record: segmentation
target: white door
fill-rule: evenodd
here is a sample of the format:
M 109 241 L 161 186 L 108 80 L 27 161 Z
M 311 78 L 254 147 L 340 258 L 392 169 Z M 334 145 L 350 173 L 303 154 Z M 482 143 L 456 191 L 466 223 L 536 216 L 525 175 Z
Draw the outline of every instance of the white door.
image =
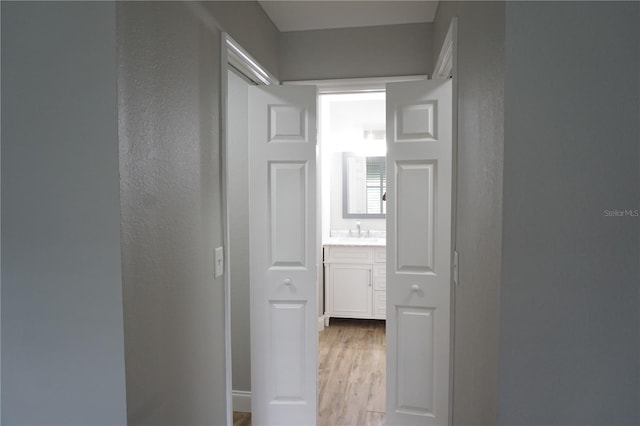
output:
M 316 88 L 301 86 L 253 86 L 249 93 L 249 156 L 251 323 L 252 423 L 258 425 L 313 425 L 316 421 L 317 320 L 316 283 Z
M 452 152 L 452 85 L 450 80 L 432 80 L 387 84 L 387 91 L 387 314 L 387 425 L 447 425 L 449 420 L 450 332 L 451 208 Z

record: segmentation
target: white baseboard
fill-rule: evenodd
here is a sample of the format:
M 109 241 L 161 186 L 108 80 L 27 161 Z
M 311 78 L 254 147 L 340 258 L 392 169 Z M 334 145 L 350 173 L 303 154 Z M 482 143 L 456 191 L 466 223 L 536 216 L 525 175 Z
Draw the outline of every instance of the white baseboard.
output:
M 320 316 L 319 318 L 318 316 L 317 327 L 317 331 L 320 332 L 324 330 L 325 324 L 325 320 L 324 316 Z
M 233 411 L 238 412 L 251 413 L 251 392 L 244 391 L 240 391 L 232 390 L 232 403 Z

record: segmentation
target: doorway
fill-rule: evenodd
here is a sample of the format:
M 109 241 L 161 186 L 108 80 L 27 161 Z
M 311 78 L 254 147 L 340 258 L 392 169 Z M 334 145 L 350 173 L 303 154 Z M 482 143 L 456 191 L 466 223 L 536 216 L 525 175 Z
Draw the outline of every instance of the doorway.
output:
M 319 162 L 325 166 L 324 181 L 325 196 L 323 220 L 327 243 L 331 243 L 331 206 L 334 206 L 333 238 L 339 238 L 339 232 L 355 238 L 349 240 L 370 244 L 360 248 L 372 251 L 365 279 L 384 283 L 384 252 L 378 253 L 374 262 L 374 250 L 384 246 L 385 226 L 384 211 L 381 196 L 384 192 L 384 161 L 372 161 L 384 159 L 384 86 L 380 84 L 375 91 L 355 93 L 355 105 L 348 103 L 344 93 L 321 94 L 327 102 L 327 112 L 331 114 L 330 101 L 340 106 L 333 114 L 343 119 L 347 110 L 359 110 L 359 117 L 332 121 L 338 125 L 337 139 L 327 142 L 321 152 L 327 159 Z M 234 68 L 229 70 L 228 79 L 227 164 L 228 186 L 227 197 L 229 233 L 228 254 L 231 305 L 230 320 L 233 337 L 231 342 L 233 411 L 246 413 L 251 411 L 251 383 L 249 321 L 249 254 L 249 215 L 248 210 L 249 174 L 247 138 L 247 92 L 256 82 Z M 384 411 L 385 330 L 384 323 L 384 298 L 380 299 L 378 283 L 375 292 L 364 282 L 365 291 L 362 300 L 368 307 L 366 315 L 354 316 L 361 319 L 355 322 L 341 321 L 335 316 L 333 328 L 320 335 L 319 368 L 332 378 L 332 374 L 344 368 L 346 364 L 330 365 L 327 358 L 335 354 L 335 348 L 323 347 L 324 342 L 331 346 L 341 338 L 349 340 L 350 366 L 365 359 L 370 358 L 369 366 L 377 371 L 373 389 L 377 389 L 370 398 L 364 400 L 369 416 L 380 416 Z M 377 191 L 371 196 L 372 200 L 364 211 L 348 211 L 343 215 L 341 191 L 343 174 L 349 176 L 344 160 L 347 153 L 350 160 L 360 160 L 366 168 L 369 157 L 369 177 L 376 171 Z M 319 392 L 318 422 L 322 424 L 323 401 L 345 399 L 347 390 L 339 391 L 338 385 L 324 386 L 320 379 Z M 322 284 L 324 279 L 321 268 L 318 282 L 319 326 L 323 329 L 325 307 L 323 303 L 324 289 Z M 357 126 L 359 144 L 348 140 Z M 365 372 L 360 370 L 354 373 L 355 382 L 363 382 L 356 376 Z M 342 383 L 353 390 L 354 381 Z M 359 409 L 349 406 L 348 410 L 357 414 Z M 322 254 L 322 244 L 319 238 L 317 249 Z M 337 317 L 352 318 L 351 314 L 341 315 Z M 332 413 L 337 408 L 329 402 Z M 360 192 L 359 188 L 352 187 L 352 192 Z M 369 181 L 369 194 L 374 189 Z M 329 125 L 323 133 L 330 134 Z M 368 188 L 362 188 L 363 196 Z M 323 258 L 318 260 L 322 268 Z M 344 215 L 356 216 L 345 219 Z M 356 223 L 360 232 L 356 234 Z M 339 134 L 346 129 L 346 135 Z M 248 416 L 236 414 L 240 418 Z M 331 120 L 325 120 L 328 126 Z
M 248 92 L 250 87 L 257 85 L 279 85 L 278 80 L 261 66 L 234 40 L 227 34 L 222 35 L 222 113 L 223 129 L 221 157 L 223 158 L 222 167 L 223 220 L 225 227 L 225 254 L 224 258 L 225 282 L 225 326 L 227 409 L 227 418 L 239 417 L 239 421 L 250 419 L 251 405 L 251 367 L 249 269 L 249 251 L 248 146 Z
M 442 327 L 448 317 L 449 304 L 446 297 L 438 307 L 414 304 L 427 295 L 429 283 L 435 277 L 448 286 L 447 245 L 437 245 L 439 253 L 434 257 L 434 238 L 440 238 L 449 232 L 443 220 L 450 217 L 445 208 L 451 201 L 433 198 L 438 192 L 450 194 L 450 190 L 435 187 L 447 174 L 446 159 L 432 158 L 428 147 L 446 147 L 450 142 L 450 123 L 438 121 L 450 106 L 445 98 L 431 99 L 431 92 L 450 91 L 450 84 L 420 84 L 409 86 L 392 86 L 397 95 L 387 107 L 387 123 L 390 109 L 394 114 L 393 129 L 388 133 L 394 138 L 394 171 L 389 202 L 411 208 L 391 210 L 391 214 L 397 215 L 393 224 L 397 239 L 393 240 L 395 254 L 382 256 L 392 261 L 394 275 L 387 273 L 386 276 L 402 282 L 392 303 L 387 303 L 396 322 L 386 328 L 394 336 L 391 362 L 387 357 L 387 370 L 396 374 L 395 381 L 390 389 L 395 395 L 387 404 L 387 412 L 392 411 L 396 420 L 403 418 L 416 420 L 415 424 L 442 423 L 447 416 L 448 392 L 434 391 L 448 387 L 448 333 Z M 304 107 L 286 105 L 281 102 L 283 98 L 278 95 L 268 105 L 270 114 L 275 111 L 283 126 L 268 129 L 267 141 L 279 138 L 276 142 L 290 142 L 305 131 L 301 125 L 308 117 L 301 119 L 300 111 L 315 111 L 315 100 L 308 100 Z M 304 167 L 299 160 L 284 162 L 276 161 L 276 173 L 282 172 L 284 188 L 290 188 L 291 178 L 303 183 Z M 279 303 L 277 309 L 288 310 L 279 326 L 298 334 L 299 327 L 290 327 L 291 322 L 286 320 L 294 310 L 301 313 L 314 310 L 308 302 Z M 268 405 L 306 406 L 316 411 L 308 404 L 311 400 L 283 396 L 266 400 Z M 293 290 L 291 279 L 285 278 L 278 284 Z M 281 90 L 277 88 L 264 93 L 275 94 Z M 285 363 L 275 365 L 284 372 Z M 274 125 L 273 117 L 265 123 Z M 444 369 L 435 369 L 441 365 L 445 365 Z M 273 299 L 266 299 L 273 306 Z M 436 222 L 441 228 L 434 228 Z M 436 173 L 443 170 L 444 175 Z M 284 381 L 288 385 L 294 382 Z
M 318 368 L 318 407 L 317 424 L 323 426 L 384 423 L 386 374 L 386 331 L 385 327 L 386 297 L 385 281 L 386 203 L 383 199 L 386 189 L 386 140 L 385 89 L 365 91 L 343 88 L 341 93 L 319 93 L 319 117 L 321 164 L 322 219 L 323 289 L 324 303 L 319 313 L 324 315 L 319 337 Z

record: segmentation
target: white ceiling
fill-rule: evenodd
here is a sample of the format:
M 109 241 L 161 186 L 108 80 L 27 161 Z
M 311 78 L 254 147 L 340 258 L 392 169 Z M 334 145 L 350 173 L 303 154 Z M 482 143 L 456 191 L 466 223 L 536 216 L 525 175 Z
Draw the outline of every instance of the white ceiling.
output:
M 410 1 L 396 0 L 374 1 L 298 0 L 281 1 L 277 0 L 263 0 L 258 2 L 281 32 L 292 31 L 342 28 L 428 22 L 433 22 L 439 1 L 416 0 Z

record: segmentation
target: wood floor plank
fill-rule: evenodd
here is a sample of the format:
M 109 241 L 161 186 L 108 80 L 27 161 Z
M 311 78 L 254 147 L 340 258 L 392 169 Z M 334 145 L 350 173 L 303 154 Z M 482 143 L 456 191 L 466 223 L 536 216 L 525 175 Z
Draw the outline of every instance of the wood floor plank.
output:
M 345 412 L 343 420 L 345 424 L 363 424 L 364 419 L 366 412 L 368 397 L 371 389 L 370 370 L 372 366 L 372 351 L 370 342 L 371 334 L 368 329 L 363 329 L 358 332 L 359 337 L 358 341 L 357 350 L 352 369 L 350 373 L 345 400 L 348 404 L 348 408 Z
M 385 391 L 385 326 L 383 321 L 332 319 L 331 325 L 320 334 L 319 347 L 319 383 L 318 426 L 345 426 L 368 425 L 371 421 L 375 424 L 384 424 L 384 416 L 370 413 L 380 411 L 384 415 Z
M 374 320 L 354 320 L 332 319 L 330 326 L 325 328 L 319 335 L 318 354 L 318 411 L 317 426 L 386 426 L 385 407 L 385 386 L 386 350 L 385 325 L 384 321 Z M 251 426 L 251 415 L 247 413 L 234 413 L 234 426 Z
M 386 416 L 384 412 L 368 411 L 367 410 L 365 420 L 363 425 L 370 426 L 386 426 Z
M 233 412 L 233 426 L 251 426 L 251 415 L 250 413 L 238 412 Z
M 370 382 L 371 386 L 367 401 L 367 410 L 372 411 L 385 412 L 386 396 L 386 350 L 384 346 L 380 346 L 374 343 L 373 355 L 373 359 L 371 363 L 372 367 L 370 371 Z

